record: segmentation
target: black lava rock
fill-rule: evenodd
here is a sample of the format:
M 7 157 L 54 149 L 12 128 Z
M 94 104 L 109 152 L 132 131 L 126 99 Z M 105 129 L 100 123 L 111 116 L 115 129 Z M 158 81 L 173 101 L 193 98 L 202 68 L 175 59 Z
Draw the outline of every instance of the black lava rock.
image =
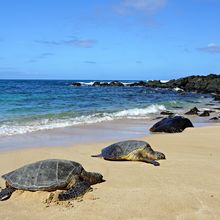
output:
M 107 82 L 94 82 L 92 86 L 109 86 L 111 85 Z
M 150 131 L 153 132 L 160 132 L 173 133 L 182 132 L 185 128 L 190 127 L 194 127 L 190 120 L 184 117 L 180 116 L 173 116 L 175 117 L 170 116 L 170 117 L 165 118 L 158 122 L 150 128 Z
M 203 93 L 211 93 L 220 94 L 220 74 L 210 74 L 206 76 L 195 75 L 177 79 L 174 79 L 164 83 L 161 83 L 161 82 L 157 80 L 149 81 L 147 82 L 146 86 L 151 87 L 170 88 L 175 88 L 177 87 L 184 90 L 185 91 Z
M 125 85 L 119 81 L 112 81 L 112 83 L 111 81 L 109 85 L 112 86 L 118 86 L 123 87 Z
M 215 102 L 216 101 L 220 101 L 220 94 L 215 94 L 214 97 Z
M 140 81 L 138 82 L 137 82 L 129 84 L 130 87 L 138 86 L 145 87 L 147 84 L 148 83 L 144 81 Z
M 162 115 L 173 115 L 175 113 L 168 111 L 163 111 L 159 113 Z
M 91 85 L 94 86 L 100 86 L 101 83 L 99 82 L 95 82 Z
M 81 83 L 77 82 L 75 82 L 70 85 L 72 86 L 77 86 L 77 87 L 81 86 Z
M 198 115 L 199 110 L 197 110 L 199 109 L 195 107 L 193 108 L 184 114 L 189 115 Z
M 205 117 L 210 116 L 210 115 L 209 111 L 205 111 L 207 110 L 203 111 L 204 112 L 198 115 L 201 117 Z
M 210 120 L 219 120 L 219 118 L 217 117 L 213 117 L 213 118 L 208 119 Z

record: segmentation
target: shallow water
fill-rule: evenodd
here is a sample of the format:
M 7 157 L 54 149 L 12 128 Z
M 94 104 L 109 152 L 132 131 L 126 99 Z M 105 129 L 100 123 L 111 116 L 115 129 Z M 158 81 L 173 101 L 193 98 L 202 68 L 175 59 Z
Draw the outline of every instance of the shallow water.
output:
M 90 124 L 126 119 L 140 119 L 145 120 L 153 118 L 162 110 L 170 110 L 179 113 L 189 109 L 194 106 L 201 106 L 205 103 L 209 103 L 211 99 L 209 95 L 205 95 L 189 93 L 181 94 L 175 91 L 160 89 L 137 87 L 99 87 L 87 86 L 93 83 L 90 81 L 84 81 L 85 86 L 77 87 L 69 86 L 74 81 L 58 80 L 0 80 L 0 137 L 12 136 L 22 134 L 43 131 L 41 132 L 52 130 L 56 128 L 62 128 Z M 130 81 L 124 81 L 126 84 Z

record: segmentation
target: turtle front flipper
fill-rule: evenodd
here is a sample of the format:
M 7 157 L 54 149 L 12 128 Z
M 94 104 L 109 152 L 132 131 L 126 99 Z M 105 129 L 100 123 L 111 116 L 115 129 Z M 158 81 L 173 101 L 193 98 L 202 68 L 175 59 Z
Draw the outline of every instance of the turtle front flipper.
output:
M 91 189 L 90 184 L 88 182 L 84 181 L 80 181 L 76 183 L 73 187 L 66 191 L 59 194 L 58 196 L 59 200 L 67 200 L 72 198 L 76 198 L 83 195 L 90 189 Z
M 99 155 L 91 155 L 91 157 L 103 157 L 102 154 L 97 154 Z
M 16 189 L 12 187 L 8 186 L 10 187 L 7 187 L 3 189 L 2 190 L 0 193 L 0 201 L 3 201 L 9 199 L 11 195 Z
M 145 158 L 141 158 L 140 161 L 141 161 L 153 164 L 155 166 L 160 166 L 160 163 L 154 160 L 149 159 Z

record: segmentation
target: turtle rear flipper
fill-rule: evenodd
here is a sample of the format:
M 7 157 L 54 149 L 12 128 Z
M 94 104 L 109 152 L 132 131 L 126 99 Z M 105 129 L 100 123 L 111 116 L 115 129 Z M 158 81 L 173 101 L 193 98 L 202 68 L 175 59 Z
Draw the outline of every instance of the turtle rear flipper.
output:
M 0 193 L 0 201 L 3 201 L 9 199 L 11 195 L 16 189 L 12 187 L 7 187 L 3 189 L 2 190 Z
M 66 191 L 59 194 L 58 196 L 59 200 L 67 200 L 72 198 L 76 198 L 84 195 L 90 188 L 90 184 L 88 182 L 84 181 L 80 181 L 74 185 L 75 186 Z

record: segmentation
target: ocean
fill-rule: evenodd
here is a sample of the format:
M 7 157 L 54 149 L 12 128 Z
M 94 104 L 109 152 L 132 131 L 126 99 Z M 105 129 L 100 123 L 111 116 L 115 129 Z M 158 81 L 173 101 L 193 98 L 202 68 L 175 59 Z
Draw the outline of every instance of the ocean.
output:
M 152 88 L 136 87 L 99 87 L 91 86 L 94 81 L 88 80 L 84 81 L 80 80 L 0 80 L 0 137 L 10 136 L 60 128 L 71 127 L 79 125 L 85 125 L 97 123 L 102 123 L 108 121 L 113 121 L 121 119 L 144 120 L 152 119 L 162 111 L 167 110 L 177 113 L 181 113 L 195 106 L 204 106 L 204 103 L 209 103 L 211 99 L 209 95 L 190 93 L 179 93 L 173 90 Z M 74 82 L 81 82 L 83 86 L 76 87 L 69 85 Z M 135 81 L 122 81 L 126 85 Z

